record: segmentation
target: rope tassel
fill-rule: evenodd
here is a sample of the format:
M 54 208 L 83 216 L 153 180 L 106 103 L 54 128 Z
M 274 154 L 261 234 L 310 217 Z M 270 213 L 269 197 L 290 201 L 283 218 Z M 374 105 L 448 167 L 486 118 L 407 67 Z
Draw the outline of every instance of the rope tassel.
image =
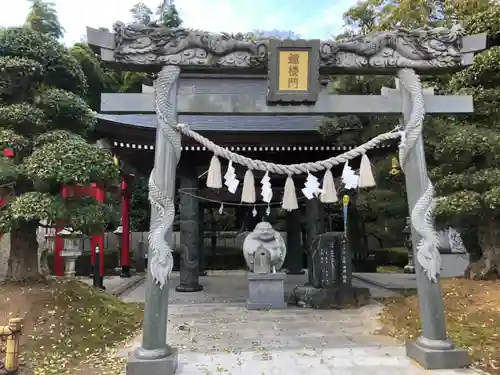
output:
M 288 211 L 292 211 L 293 210 L 298 209 L 298 204 L 295 187 L 294 183 L 293 178 L 289 175 L 286 180 L 285 185 L 282 206 L 282 208 Z
M 324 175 L 321 195 L 320 196 L 320 201 L 323 203 L 334 203 L 338 201 L 337 193 L 335 187 L 333 175 L 330 169 L 327 169 Z
M 255 183 L 254 176 L 252 170 L 248 169 L 245 174 L 244 179 L 242 193 L 241 198 L 241 202 L 248 203 L 255 203 L 256 199 Z
M 215 155 L 213 155 L 210 164 L 207 177 L 206 186 L 210 188 L 214 188 L 218 189 L 222 188 L 222 179 L 221 164 L 219 158 Z
M 370 161 L 366 153 L 363 153 L 361 160 L 359 172 L 359 187 L 362 188 L 366 188 L 376 186 L 376 183 L 374 178 Z

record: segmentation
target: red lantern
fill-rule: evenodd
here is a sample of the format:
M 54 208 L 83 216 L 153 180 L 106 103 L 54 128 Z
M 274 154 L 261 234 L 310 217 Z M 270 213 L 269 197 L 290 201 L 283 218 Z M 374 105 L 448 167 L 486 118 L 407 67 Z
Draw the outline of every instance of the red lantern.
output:
M 3 151 L 3 155 L 4 157 L 13 158 L 14 156 L 14 149 L 11 147 L 5 147 Z

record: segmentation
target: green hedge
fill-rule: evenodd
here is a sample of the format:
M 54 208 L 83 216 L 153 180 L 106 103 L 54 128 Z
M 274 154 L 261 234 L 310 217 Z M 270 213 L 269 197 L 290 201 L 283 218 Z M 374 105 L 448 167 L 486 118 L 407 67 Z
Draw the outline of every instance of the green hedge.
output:
M 375 262 L 377 266 L 392 266 L 403 267 L 408 264 L 408 253 L 406 248 L 389 248 L 387 249 L 382 249 L 374 251 L 375 258 Z

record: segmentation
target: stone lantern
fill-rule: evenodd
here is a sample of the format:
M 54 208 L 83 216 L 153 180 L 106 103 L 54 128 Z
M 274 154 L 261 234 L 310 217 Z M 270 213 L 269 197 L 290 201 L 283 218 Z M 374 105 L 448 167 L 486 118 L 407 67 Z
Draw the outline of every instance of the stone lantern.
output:
M 44 243 L 41 249 L 41 253 L 39 255 L 39 260 L 40 272 L 44 275 L 50 275 L 50 270 L 47 257 L 48 257 L 48 254 L 53 254 L 55 247 L 56 231 L 54 227 L 50 227 L 44 236 Z
M 83 236 L 82 232 L 78 231 L 74 231 L 70 228 L 66 228 L 57 233 L 62 237 L 64 241 L 64 248 L 61 252 L 61 256 L 65 258 L 65 276 L 75 276 L 75 263 L 77 258 L 82 255 L 82 246 Z
M 47 249 L 49 253 L 53 253 L 55 248 L 55 241 L 56 237 L 55 230 L 54 228 L 50 228 L 47 234 L 45 234 L 45 249 Z
M 123 243 L 123 229 L 122 225 L 119 225 L 113 233 L 117 236 L 118 242 L 118 264 L 116 269 L 115 267 L 115 272 L 121 272 L 121 254 Z

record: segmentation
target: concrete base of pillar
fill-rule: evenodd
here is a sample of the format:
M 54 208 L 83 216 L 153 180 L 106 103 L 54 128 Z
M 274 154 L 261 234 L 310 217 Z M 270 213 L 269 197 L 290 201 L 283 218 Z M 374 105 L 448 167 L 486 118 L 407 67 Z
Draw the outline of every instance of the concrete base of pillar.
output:
M 450 369 L 457 369 L 467 367 L 470 363 L 470 359 L 467 350 L 461 348 L 457 348 L 450 342 L 450 348 L 438 349 L 432 349 L 422 345 L 418 339 L 414 341 L 406 341 L 406 353 L 408 357 L 418 363 L 427 370 Z
M 144 359 L 138 357 L 136 351 L 133 351 L 129 356 L 128 362 L 126 366 L 126 375 L 174 375 L 176 372 L 178 364 L 178 349 L 174 348 L 170 348 L 172 353 L 167 357 L 155 359 Z
M 190 285 L 186 285 L 180 284 L 174 289 L 178 292 L 183 293 L 196 292 L 201 291 L 203 290 L 203 286 L 199 284 Z

